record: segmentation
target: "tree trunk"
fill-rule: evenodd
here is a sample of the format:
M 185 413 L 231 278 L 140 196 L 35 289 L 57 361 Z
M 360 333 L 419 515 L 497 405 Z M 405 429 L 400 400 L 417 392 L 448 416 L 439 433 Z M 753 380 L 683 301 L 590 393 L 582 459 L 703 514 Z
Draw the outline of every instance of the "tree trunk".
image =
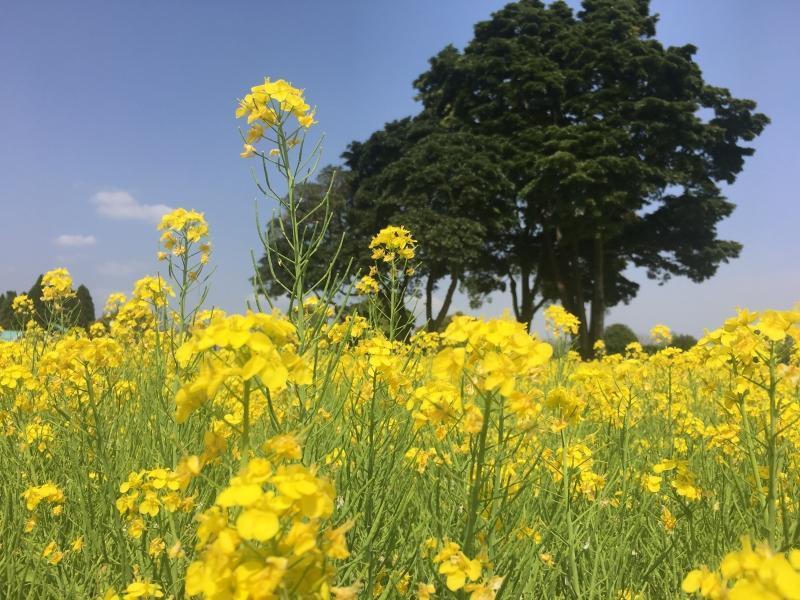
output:
M 570 247 L 570 259 L 569 270 L 571 274 L 571 286 L 573 302 L 573 307 L 570 311 L 579 318 L 580 322 L 578 341 L 579 349 L 580 353 L 583 358 L 591 358 L 591 354 L 592 350 L 589 333 L 589 325 L 586 312 L 586 301 L 583 291 L 582 273 L 577 241 L 573 241 Z
M 451 280 L 441 307 L 436 317 L 429 326 L 429 330 L 434 331 L 438 331 L 447 315 L 451 305 L 452 301 L 459 279 L 458 275 L 451 275 Z
M 531 270 L 530 266 L 524 264 L 520 264 L 520 269 L 521 297 L 518 293 L 517 281 L 511 273 L 509 273 L 510 288 L 515 319 L 519 322 L 525 324 L 528 331 L 530 331 L 533 318 L 538 311 L 543 305 L 545 301 L 544 297 L 538 302 L 535 301 L 542 281 L 542 271 L 541 267 L 535 271 L 532 283 L 531 280 Z
M 521 292 L 520 321 L 526 325 L 527 330 L 530 330 L 530 323 L 532 319 L 532 312 L 533 298 L 531 293 L 530 276 L 530 267 L 526 264 L 520 265 L 521 273 L 521 280 L 522 288 Z
M 517 288 L 517 284 L 513 274 L 509 273 L 509 277 L 510 291 L 512 298 L 512 306 L 516 320 L 522 323 L 522 318 L 521 311 L 518 299 Z
M 591 324 L 589 334 L 589 341 L 592 357 L 594 343 L 598 340 L 602 338 L 604 330 L 605 304 L 604 285 L 604 274 L 605 270 L 604 259 L 604 245 L 602 236 L 599 232 L 594 240 L 593 249 L 593 289 L 591 305 Z
M 430 324 L 432 322 L 433 316 L 432 317 L 433 309 L 432 305 L 433 301 L 433 293 L 435 281 L 432 275 L 428 275 L 426 283 L 425 292 L 425 303 L 426 323 Z

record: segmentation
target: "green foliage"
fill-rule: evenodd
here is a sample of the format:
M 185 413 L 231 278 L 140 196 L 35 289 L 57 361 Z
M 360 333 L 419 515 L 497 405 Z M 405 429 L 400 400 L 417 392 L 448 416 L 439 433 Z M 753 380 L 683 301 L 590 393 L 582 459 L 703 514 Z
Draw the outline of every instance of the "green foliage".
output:
M 619 354 L 624 352 L 625 348 L 629 343 L 639 341 L 633 330 L 629 326 L 622 324 L 612 324 L 605 328 L 603 336 L 603 340 L 606 346 L 606 352 L 609 354 Z
M 78 326 L 85 328 L 95 321 L 95 307 L 90 292 L 86 286 L 81 285 L 76 289 L 75 306 L 75 319 Z
M 77 289 L 74 297 L 68 299 L 64 304 L 63 311 L 68 321 L 62 325 L 73 325 L 86 328 L 96 320 L 94 303 L 89 290 L 85 285 L 81 284 Z M 21 321 L 19 316 L 14 314 L 12 307 L 13 300 L 18 295 L 14 290 L 9 290 L 4 294 L 0 294 L 0 327 L 8 330 L 24 328 L 25 323 Z M 40 275 L 27 293 L 34 305 L 34 319 L 39 325 L 44 326 L 52 322 L 53 318 L 52 310 L 41 300 L 42 292 L 42 275 Z
M 680 349 L 686 351 L 695 346 L 698 340 L 694 336 L 687 334 L 674 334 L 671 342 L 669 345 Z
M 0 328 L 7 330 L 15 329 L 18 325 L 14 316 L 12 305 L 14 299 L 17 295 L 16 291 L 10 290 L 5 293 L 0 295 Z
M 419 268 L 411 287 L 425 298 L 426 319 L 433 329 L 442 323 L 456 290 L 462 288 L 476 307 L 492 291 L 509 289 L 516 318 L 528 324 L 545 301 L 557 301 L 582 320 L 578 346 L 585 357 L 604 330 L 604 316 L 608 308 L 632 300 L 640 285 L 624 275 L 630 266 L 644 268 L 650 278 L 663 282 L 676 275 L 700 282 L 714 275 L 719 266 L 739 256 L 739 243 L 718 238 L 716 225 L 735 209 L 723 195 L 719 185 L 733 183 L 754 149 L 748 145 L 769 122 L 752 101 L 733 97 L 727 89 L 705 83 L 692 45 L 664 47 L 656 38 L 657 17 L 650 14 L 648 0 L 586 0 L 577 13 L 562 1 L 521 0 L 508 5 L 475 27 L 474 37 L 462 51 L 450 45 L 430 60 L 430 68 L 414 82 L 424 107 L 419 115 L 391 122 L 362 142 L 352 142 L 345 153 L 345 184 L 337 193 L 337 217 L 326 240 L 330 251 L 319 253 L 310 268 L 322 272 L 346 231 L 338 272 L 351 260 L 354 275 L 368 266 L 366 247 L 372 234 L 388 224 L 406 225 L 420 240 Z M 310 199 L 325 189 L 325 178 L 307 188 Z M 439 289 L 444 291 L 437 311 L 433 305 Z
M 576 14 L 563 1 L 546 4 L 537 0 L 513 2 L 475 27 L 475 36 L 462 53 L 450 45 L 431 60 L 431 68 L 415 82 L 426 111 L 451 128 L 493 138 L 505 148 L 500 168 L 513 185 L 520 223 L 509 255 L 520 278 L 541 274 L 541 295 L 557 300 L 582 320 L 581 349 L 586 356 L 602 331 L 606 308 L 635 297 L 639 285 L 623 276 L 627 266 L 646 268 L 648 276 L 662 281 L 679 274 L 699 282 L 713 275 L 719 265 L 739 255 L 739 243 L 717 239 L 716 224 L 730 214 L 734 206 L 723 197 L 718 182 L 732 183 L 754 149 L 741 143 L 753 140 L 769 122 L 766 116 L 755 112 L 755 102 L 734 98 L 727 89 L 707 85 L 694 58 L 695 46 L 665 47 L 655 39 L 656 20 L 646 0 L 587 0 Z M 529 293 L 522 304 L 530 308 L 537 300 Z
M 494 140 L 467 132 L 454 132 L 435 124 L 423 114 L 416 118 L 388 124 L 384 130 L 375 134 L 364 144 L 352 144 L 345 156 L 358 181 L 351 218 L 358 223 L 348 231 L 358 231 L 363 249 L 375 231 L 390 224 L 401 225 L 410 229 L 419 243 L 418 264 L 415 278 L 425 299 L 426 321 L 431 329 L 439 327 L 447 313 L 456 287 L 460 285 L 469 295 L 475 305 L 479 305 L 485 295 L 504 286 L 500 269 L 504 262 L 504 235 L 514 224 L 514 207 L 511 201 L 512 187 L 498 167 L 500 159 L 499 150 Z M 433 293 L 445 281 L 446 292 L 443 300 L 435 311 Z
M 346 255 L 358 259 L 359 255 L 358 249 L 354 247 L 355 237 L 344 233 L 348 231 L 350 212 L 348 207 L 351 201 L 351 175 L 346 171 L 338 171 L 333 167 L 329 166 L 320 170 L 314 181 L 298 182 L 295 193 L 298 218 L 308 227 L 319 229 L 325 216 L 321 211 L 312 212 L 323 200 L 327 194 L 330 207 L 330 221 L 321 241 L 319 252 L 311 257 L 307 264 L 307 280 L 311 291 L 319 290 L 322 281 L 332 262 L 335 272 L 344 272 L 348 267 L 349 259 L 341 255 Z M 274 297 L 286 295 L 286 290 L 275 277 L 272 269 L 268 258 L 265 253 L 258 262 L 257 276 L 252 282 L 261 287 L 261 293 Z M 284 211 L 276 215 L 266 224 L 265 232 L 272 231 L 290 230 L 290 222 L 288 213 Z M 291 252 L 289 241 L 284 236 L 274 236 L 271 240 L 280 256 L 289 256 Z M 337 250 L 341 243 L 347 244 L 347 251 L 337 254 Z M 308 250 L 311 239 L 306 239 L 303 246 Z M 366 253 L 362 248 L 360 254 Z

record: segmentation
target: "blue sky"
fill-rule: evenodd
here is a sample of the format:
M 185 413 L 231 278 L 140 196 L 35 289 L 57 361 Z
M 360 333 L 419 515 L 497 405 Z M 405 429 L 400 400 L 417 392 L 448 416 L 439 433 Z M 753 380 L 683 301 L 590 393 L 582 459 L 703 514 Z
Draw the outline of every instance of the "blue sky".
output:
M 27 289 L 38 273 L 63 265 L 90 288 L 99 306 L 110 291 L 129 291 L 134 280 L 157 269 L 155 220 L 161 206 L 181 206 L 206 211 L 215 247 L 211 301 L 228 310 L 241 310 L 249 290 L 250 252 L 258 243 L 253 217 L 256 193 L 249 171 L 253 163 L 239 158 L 240 140 L 233 114 L 235 100 L 266 75 L 286 78 L 304 89 L 310 103 L 319 107 L 317 131 L 325 134 L 325 161 L 334 163 L 350 140 L 363 139 L 387 121 L 417 112 L 411 81 L 426 69 L 428 59 L 449 42 L 461 47 L 471 38 L 472 26 L 506 3 L 493 0 L 436 0 L 251 3 L 81 0 L 5 3 L 0 10 L 0 202 L 4 219 L 0 243 L 0 289 Z M 787 308 L 800 298 L 800 204 L 796 200 L 795 176 L 800 170 L 800 117 L 795 109 L 800 83 L 794 75 L 800 54 L 800 4 L 790 0 L 756 3 L 745 0 L 654 0 L 652 9 L 661 15 L 658 38 L 667 44 L 693 43 L 699 47 L 698 61 L 708 82 L 730 88 L 735 95 L 754 99 L 773 122 L 755 143 L 757 151 L 728 194 L 739 208 L 720 228 L 721 236 L 744 243 L 743 256 L 700 286 L 678 278 L 661 287 L 636 274 L 644 286 L 631 305 L 612 309 L 608 322 L 624 321 L 642 333 L 658 321 L 695 335 L 717 324 L 738 306 Z M 502 294 L 478 312 L 497 315 L 509 304 Z

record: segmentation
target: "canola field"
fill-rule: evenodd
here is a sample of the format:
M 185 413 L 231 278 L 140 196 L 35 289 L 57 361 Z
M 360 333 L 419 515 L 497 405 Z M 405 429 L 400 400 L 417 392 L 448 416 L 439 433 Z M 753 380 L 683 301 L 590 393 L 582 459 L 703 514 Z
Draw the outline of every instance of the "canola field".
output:
M 583 360 L 571 349 L 578 320 L 555 304 L 546 310 L 547 330 L 533 335 L 513 319 L 455 316 L 440 334 L 404 327 L 402 276 L 414 268 L 414 232 L 391 226 L 377 233 L 369 249 L 375 266 L 352 287 L 370 310 L 351 314 L 339 297 L 316 293 L 305 279 L 304 261 L 313 250 L 298 218 L 283 232 L 292 250 L 273 261 L 287 272 L 288 309 L 228 314 L 201 304 L 209 278 L 210 230 L 201 212 L 179 209 L 163 217 L 160 228 L 162 274 L 140 279 L 130 294 L 110 296 L 103 319 L 86 330 L 71 327 L 64 301 L 73 294 L 71 275 L 62 268 L 45 274 L 42 299 L 49 309 L 46 327 L 30 320 L 34 302 L 23 294 L 13 304 L 25 335 L 0 346 L 0 598 L 104 598 L 305 599 L 394 598 L 442 599 L 635 598 L 800 598 L 800 427 L 800 311 L 738 312 L 687 352 L 671 347 L 668 328 L 654 327 L 660 350 L 648 355 L 637 342 L 619 354 Z M 243 156 L 262 160 L 290 190 L 276 199 L 291 217 L 298 175 L 305 133 L 316 121 L 301 91 L 282 81 L 266 81 L 241 100 L 236 116 L 248 118 Z

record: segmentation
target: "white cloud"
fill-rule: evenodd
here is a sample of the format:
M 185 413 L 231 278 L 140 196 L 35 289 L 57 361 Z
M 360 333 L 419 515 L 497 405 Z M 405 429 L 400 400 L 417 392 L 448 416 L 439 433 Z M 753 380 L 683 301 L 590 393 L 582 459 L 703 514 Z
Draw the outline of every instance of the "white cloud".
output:
M 158 222 L 163 215 L 174 209 L 164 204 L 142 204 L 126 191 L 102 191 L 95 194 L 91 199 L 99 215 L 118 220 L 140 220 Z
M 58 245 L 64 247 L 68 247 L 72 248 L 92 246 L 96 244 L 96 239 L 94 235 L 66 234 L 59 235 L 54 241 Z

